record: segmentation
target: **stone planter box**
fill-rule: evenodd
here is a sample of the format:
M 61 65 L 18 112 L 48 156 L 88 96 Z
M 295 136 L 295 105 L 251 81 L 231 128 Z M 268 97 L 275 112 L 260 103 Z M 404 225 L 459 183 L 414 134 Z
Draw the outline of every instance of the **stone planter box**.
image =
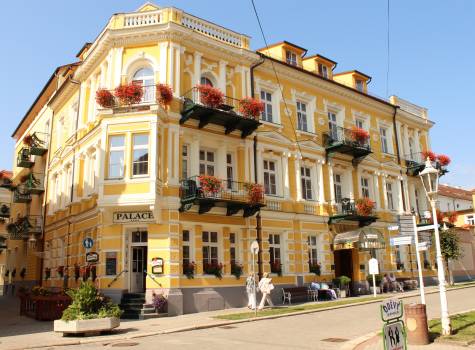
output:
M 112 330 L 120 325 L 120 319 L 114 317 L 106 318 L 83 320 L 66 321 L 60 320 L 54 320 L 54 331 L 59 332 L 65 334 L 78 334 L 93 335 Z
M 380 286 L 379 288 L 377 285 L 376 290 L 376 294 L 381 294 Z M 373 286 L 370 286 L 370 293 L 373 294 Z

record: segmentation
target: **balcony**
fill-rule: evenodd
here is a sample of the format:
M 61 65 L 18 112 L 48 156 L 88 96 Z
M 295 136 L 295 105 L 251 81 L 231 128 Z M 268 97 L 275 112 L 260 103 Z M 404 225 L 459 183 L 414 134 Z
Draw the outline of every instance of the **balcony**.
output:
M 33 236 L 37 236 L 42 234 L 43 230 L 43 221 L 42 216 L 38 215 L 28 215 L 30 216 L 21 217 L 17 218 L 17 220 L 7 225 L 6 229 L 9 234 L 9 239 L 14 240 L 18 240 L 27 239 Z
M 17 159 L 17 167 L 27 168 L 31 168 L 34 164 L 31 157 L 30 149 L 28 147 L 24 147 L 18 152 Z
M 32 201 L 31 193 L 24 188 L 24 186 L 17 186 L 13 193 L 13 203 L 28 203 Z
M 358 206 L 355 202 L 348 198 L 343 198 L 336 206 L 336 211 L 335 209 L 329 219 L 329 224 L 333 224 L 338 223 L 342 221 L 352 221 L 357 222 L 359 227 L 367 226 L 375 222 L 379 217 L 372 215 L 372 209 L 364 209 L 358 208 Z
M 47 134 L 39 132 L 34 132 L 33 134 L 25 136 L 23 140 L 23 142 L 27 147 L 28 145 L 30 155 L 43 156 L 47 151 Z
M 366 156 L 372 153 L 369 139 L 369 135 L 359 135 L 356 130 L 346 129 L 342 127 L 335 127 L 329 132 L 323 134 L 327 157 L 334 153 L 339 153 L 351 155 L 353 158 L 352 162 L 354 166 Z
M 0 203 L 0 218 L 9 218 L 10 216 L 10 203 Z
M 42 194 L 44 191 L 44 174 L 36 173 L 30 173 L 20 178 L 21 185 L 18 186 L 18 188 L 21 188 L 22 192 L 31 194 L 38 195 Z
M 215 106 L 204 103 L 200 91 L 195 87 L 183 96 L 184 101 L 181 114 L 180 125 L 191 119 L 199 121 L 198 127 L 201 129 L 210 123 L 224 127 L 224 131 L 226 135 L 236 130 L 240 131 L 241 138 L 245 138 L 253 133 L 261 124 L 257 117 L 247 116 L 239 111 L 240 101 L 230 97 L 224 96 L 222 104 Z
M 6 177 L 2 177 L 1 179 L 0 177 L 0 188 L 6 188 L 8 189 L 12 186 L 12 182 L 10 178 Z
M 150 110 L 152 105 L 156 105 L 159 104 L 159 84 L 155 85 L 143 85 L 136 83 L 132 83 L 128 84 L 123 84 L 112 90 L 102 89 L 97 90 L 95 98 L 99 108 L 108 109 L 113 109 L 115 113 L 131 111 L 143 111 Z
M 418 153 L 410 154 L 405 156 L 405 165 L 407 169 L 406 174 L 409 176 L 418 176 L 421 171 L 425 168 L 425 161 L 423 152 Z M 433 167 L 439 170 L 439 176 L 442 176 L 449 172 L 447 166 L 441 165 L 439 161 L 435 160 L 432 163 Z
M 226 214 L 228 216 L 236 214 L 239 210 L 243 210 L 243 216 L 248 217 L 254 215 L 260 208 L 264 206 L 264 199 L 262 186 L 256 184 L 240 182 L 229 180 L 223 180 L 210 176 L 195 176 L 181 181 L 180 191 L 181 203 L 180 212 L 188 211 L 194 204 L 199 206 L 198 213 L 202 214 L 206 213 L 214 207 L 224 207 L 227 209 Z

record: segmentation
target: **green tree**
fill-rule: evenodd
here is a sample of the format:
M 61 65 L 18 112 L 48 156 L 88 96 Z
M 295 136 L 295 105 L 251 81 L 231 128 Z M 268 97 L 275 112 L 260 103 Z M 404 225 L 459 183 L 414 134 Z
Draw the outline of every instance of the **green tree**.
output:
M 448 273 L 449 281 L 450 285 L 454 283 L 452 273 L 449 267 L 449 260 L 457 260 L 463 256 L 463 251 L 460 245 L 459 237 L 455 229 L 451 228 L 452 229 L 442 230 L 440 232 L 440 239 L 441 251 L 444 261 L 445 267 Z

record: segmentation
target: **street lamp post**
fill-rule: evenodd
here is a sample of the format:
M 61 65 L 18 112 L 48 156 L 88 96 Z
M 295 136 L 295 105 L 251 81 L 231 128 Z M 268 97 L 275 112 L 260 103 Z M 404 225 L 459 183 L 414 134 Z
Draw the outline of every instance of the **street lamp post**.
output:
M 439 175 L 439 171 L 433 167 L 429 158 L 427 158 L 425 168 L 421 171 L 419 175 L 427 197 L 431 205 L 433 222 L 435 234 L 436 252 L 436 257 L 438 273 L 439 289 L 441 308 L 441 315 L 442 335 L 451 335 L 451 328 L 450 319 L 448 313 L 448 308 L 446 292 L 446 284 L 444 268 L 442 257 L 440 242 L 438 223 L 436 212 L 436 206 L 438 187 Z

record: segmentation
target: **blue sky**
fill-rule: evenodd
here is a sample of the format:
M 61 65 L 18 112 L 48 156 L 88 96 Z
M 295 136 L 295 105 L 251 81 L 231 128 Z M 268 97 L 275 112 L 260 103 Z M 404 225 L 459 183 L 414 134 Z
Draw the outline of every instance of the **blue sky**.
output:
M 473 158 L 475 147 L 475 116 L 473 103 L 475 99 L 475 0 L 434 1 L 424 0 L 391 0 L 390 62 L 389 93 L 397 95 L 429 109 L 430 119 L 437 122 L 431 132 L 432 148 L 435 152 L 448 154 L 452 159 L 449 173 L 443 178 L 443 182 L 475 189 L 475 162 Z M 0 24 L 1 41 L 0 72 L 4 83 L 0 85 L 0 117 L 3 133 L 0 138 L 0 168 L 11 168 L 13 159 L 11 134 L 56 67 L 75 60 L 75 55 L 85 42 L 93 40 L 113 13 L 133 11 L 144 2 L 135 0 L 29 1 L 16 0 L 2 3 L 2 20 Z M 255 0 L 269 43 L 287 40 L 308 49 L 310 54 L 319 53 L 338 62 L 337 70 L 358 69 L 373 77 L 370 87 L 371 91 L 380 96 L 386 96 L 387 29 L 386 0 L 332 1 L 311 0 L 307 1 Z M 174 6 L 198 16 L 251 36 L 253 49 L 264 46 L 252 8 L 250 0 L 232 1 L 180 0 L 155 3 L 161 6 Z

